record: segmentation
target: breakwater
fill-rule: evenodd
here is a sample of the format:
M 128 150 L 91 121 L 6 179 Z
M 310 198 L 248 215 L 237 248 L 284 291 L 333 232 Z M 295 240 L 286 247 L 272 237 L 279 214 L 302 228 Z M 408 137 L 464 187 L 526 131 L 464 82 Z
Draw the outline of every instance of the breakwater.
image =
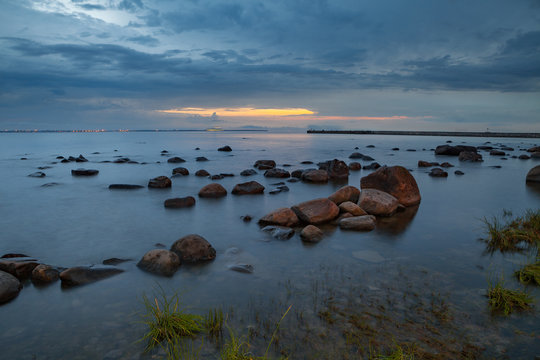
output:
M 436 136 L 459 137 L 486 137 L 509 138 L 540 138 L 540 133 L 521 133 L 503 132 L 472 132 L 450 131 L 393 131 L 371 130 L 307 130 L 307 133 L 314 134 L 348 134 L 371 135 L 398 135 L 421 136 Z

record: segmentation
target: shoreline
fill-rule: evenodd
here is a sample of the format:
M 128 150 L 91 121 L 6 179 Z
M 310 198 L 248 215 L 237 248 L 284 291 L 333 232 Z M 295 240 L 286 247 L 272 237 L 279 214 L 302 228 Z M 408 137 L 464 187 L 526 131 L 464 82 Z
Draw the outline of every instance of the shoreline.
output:
M 398 135 L 421 136 L 441 136 L 464 137 L 489 137 L 512 138 L 540 138 L 540 133 L 519 133 L 497 132 L 471 132 L 449 131 L 394 131 L 372 130 L 307 130 L 307 134 L 347 134 L 370 135 Z

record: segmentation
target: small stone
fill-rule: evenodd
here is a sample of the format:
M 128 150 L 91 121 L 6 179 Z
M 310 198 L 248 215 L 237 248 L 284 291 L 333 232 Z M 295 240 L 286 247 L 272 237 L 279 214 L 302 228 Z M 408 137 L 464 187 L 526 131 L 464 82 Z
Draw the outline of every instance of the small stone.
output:
M 181 163 L 185 162 L 185 160 L 179 157 L 172 157 L 167 160 L 168 163 Z
M 212 183 L 205 186 L 199 191 L 198 196 L 204 198 L 218 198 L 223 197 L 227 195 L 227 190 L 221 185 L 217 183 Z
M 195 198 L 191 196 L 186 196 L 188 197 L 178 198 L 174 198 L 168 199 L 164 201 L 164 207 L 169 208 L 182 208 L 191 207 L 195 205 Z
M 142 185 L 124 184 L 111 184 L 110 186 L 109 184 L 109 189 L 114 190 L 127 190 L 140 189 L 144 187 Z
M 218 151 L 227 152 L 231 152 L 232 150 L 233 149 L 229 146 L 228 145 L 218 148 Z
M 209 160 L 205 157 L 196 157 L 196 161 L 198 162 L 202 162 L 207 161 Z
M 177 167 L 172 170 L 172 174 L 174 175 L 178 175 L 185 176 L 189 175 L 189 170 L 183 167 Z
M 302 241 L 312 243 L 320 242 L 322 239 L 324 235 L 322 231 L 317 227 L 313 225 L 307 225 L 307 226 L 303 228 L 300 234 Z
M 46 174 L 45 173 L 40 171 L 41 172 L 37 172 L 27 175 L 30 177 L 41 178 L 46 176 Z
M 195 176 L 202 177 L 207 177 L 211 175 L 205 170 L 203 169 L 199 170 L 195 173 Z
M 456 175 L 460 175 L 459 176 L 466 174 L 465 173 L 459 170 L 457 170 L 453 173 Z
M 432 177 L 447 177 L 448 175 L 449 174 L 445 171 L 439 168 L 433 168 L 428 175 Z
M 31 276 L 32 281 L 38 283 L 49 283 L 58 280 L 60 272 L 56 269 L 49 265 L 41 264 L 33 269 Z
M 172 181 L 166 176 L 159 176 L 149 181 L 148 186 L 150 188 L 170 188 L 172 185 Z

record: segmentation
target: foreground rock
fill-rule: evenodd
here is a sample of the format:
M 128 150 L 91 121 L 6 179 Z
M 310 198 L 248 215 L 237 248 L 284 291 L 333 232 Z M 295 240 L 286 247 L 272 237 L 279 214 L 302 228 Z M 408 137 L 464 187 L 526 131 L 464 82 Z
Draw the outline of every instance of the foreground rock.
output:
M 22 288 L 20 281 L 12 275 L 3 271 L 0 271 L 0 304 L 5 303 L 15 298 L 19 293 Z
M 41 264 L 36 266 L 32 272 L 31 277 L 31 281 L 39 284 L 43 284 L 52 282 L 58 280 L 60 272 L 55 268 L 49 265 Z
M 327 198 L 337 205 L 347 201 L 350 201 L 356 204 L 360 195 L 360 190 L 353 186 L 348 185 L 339 189 Z
M 309 169 L 311 170 L 306 170 L 302 172 L 301 179 L 306 182 L 317 183 L 327 183 L 329 179 L 329 175 L 327 171 L 322 169 L 318 170 L 314 169 Z
M 173 185 L 171 179 L 166 176 L 160 176 L 149 180 L 148 187 L 151 188 L 158 188 L 162 189 L 163 188 L 169 188 Z
M 349 213 L 353 215 L 354 216 L 360 216 L 367 215 L 367 212 L 365 211 L 355 203 L 354 203 L 350 201 L 342 202 L 339 206 L 340 212 L 345 213 Z
M 372 215 L 364 215 L 362 216 L 357 216 L 345 218 L 341 219 L 339 223 L 340 228 L 345 230 L 366 231 L 370 231 L 375 228 L 375 224 L 376 218 Z
M 322 163 L 319 164 L 319 169 L 326 170 L 330 179 L 339 180 L 344 180 L 348 179 L 349 175 L 349 168 L 346 163 L 342 161 L 337 159 L 333 159 L 333 160 Z
M 540 183 L 540 165 L 539 165 L 529 170 L 529 171 L 526 176 L 526 182 L 529 183 Z
M 208 241 L 201 236 L 196 234 L 192 234 L 185 236 L 178 240 L 172 245 L 170 250 L 176 254 L 180 258 L 182 262 L 187 262 L 192 263 L 204 261 L 209 261 L 215 259 L 216 255 L 216 251 Z
M 263 231 L 271 234 L 272 237 L 281 240 L 286 240 L 291 238 L 295 233 L 295 231 L 291 228 L 283 226 L 272 225 L 268 225 L 261 229 Z
M 126 184 L 111 184 L 110 186 L 109 184 L 109 189 L 114 190 L 131 190 L 143 188 L 143 186 L 142 185 Z
M 62 286 L 68 287 L 82 285 L 98 281 L 118 274 L 123 272 L 123 270 L 117 268 L 111 267 L 99 267 L 82 266 L 78 267 L 73 267 L 68 269 L 61 272 L 59 276 L 62 282 Z
M 217 183 L 212 183 L 207 185 L 200 189 L 198 196 L 204 198 L 218 198 L 223 197 L 227 195 L 227 190 L 221 185 Z
M 98 170 L 92 169 L 88 169 L 78 168 L 80 169 L 75 169 L 71 170 L 72 177 L 73 176 L 94 176 L 98 174 L 99 172 Z
M 289 208 L 280 208 L 266 215 L 257 222 L 262 226 L 269 225 L 277 225 L 284 226 L 288 227 L 297 225 L 300 222 L 295 212 Z
M 394 166 L 390 167 L 384 166 L 365 177 L 361 178 L 361 189 L 376 189 L 387 193 L 393 196 L 404 206 L 412 206 L 420 203 L 421 198 L 417 183 L 408 170 L 401 166 Z
M 300 234 L 301 240 L 305 242 L 312 243 L 316 243 L 321 241 L 324 235 L 324 233 L 317 227 L 313 225 L 307 225 L 307 226 L 303 228 Z
M 476 153 L 477 151 L 476 147 L 472 146 L 459 145 L 455 146 L 447 145 L 441 145 L 436 147 L 435 152 L 436 155 L 440 155 L 459 156 L 460 153 L 464 151 L 472 152 Z
M 34 259 L 27 257 L 12 257 L 0 260 L 0 270 L 8 273 L 16 277 L 17 279 L 22 280 L 29 278 L 31 274 L 35 267 L 40 264 Z
M 263 194 L 265 189 L 266 188 L 259 183 L 255 181 L 249 181 L 251 182 L 247 182 L 239 184 L 237 184 L 234 188 L 233 187 L 232 194 L 238 195 L 255 194 Z
M 171 251 L 163 249 L 155 249 L 146 253 L 143 257 L 137 264 L 138 267 L 145 271 L 160 275 L 167 276 L 172 276 L 177 270 L 181 264 L 180 259 L 177 254 Z
M 188 197 L 178 198 L 174 198 L 168 199 L 164 201 L 164 207 L 169 208 L 183 208 L 190 207 L 194 206 L 196 202 L 194 197 L 190 196 L 186 196 Z
M 320 198 L 301 203 L 296 205 L 291 208 L 295 213 L 300 220 L 306 223 L 311 224 L 319 224 L 331 221 L 339 215 L 339 210 L 338 206 L 327 198 Z
M 397 210 L 399 203 L 397 199 L 393 196 L 388 193 L 375 189 L 362 189 L 358 203 L 359 207 L 366 211 L 369 214 L 373 215 L 388 216 L 393 214 Z

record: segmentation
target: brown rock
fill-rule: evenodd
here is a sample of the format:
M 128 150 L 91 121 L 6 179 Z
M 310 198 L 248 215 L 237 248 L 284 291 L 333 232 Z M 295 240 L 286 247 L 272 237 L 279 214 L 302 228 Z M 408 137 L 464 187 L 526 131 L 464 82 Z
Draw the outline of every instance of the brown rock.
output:
M 217 183 L 212 183 L 203 187 L 198 193 L 199 197 L 206 198 L 216 198 L 223 197 L 227 195 L 227 192 L 225 188 L 221 185 Z
M 15 298 L 19 293 L 22 288 L 22 286 L 20 282 L 17 278 L 10 274 L 4 271 L 0 271 L 0 304 L 5 303 Z
M 0 271 L 3 271 L 9 273 L 17 278 L 17 279 L 22 280 L 29 278 L 31 274 L 35 267 L 40 264 L 33 259 L 27 258 L 12 258 L 5 260 L 7 259 L 0 260 Z
M 185 176 L 189 175 L 189 170 L 183 167 L 176 167 L 178 168 L 174 168 L 172 172 L 173 175 L 181 175 Z
M 172 181 L 166 176 L 159 176 L 149 181 L 148 186 L 150 188 L 170 188 L 172 185 Z
M 257 160 L 254 165 L 254 167 L 259 169 L 262 170 L 266 170 L 271 169 L 276 167 L 276 162 L 273 160 Z
M 350 171 L 358 171 L 362 169 L 362 165 L 358 162 L 350 162 L 348 166 Z
M 56 269 L 49 265 L 41 264 L 33 269 L 31 276 L 31 281 L 38 283 L 49 283 L 58 280 L 60 272 Z
M 239 184 L 238 184 L 233 188 L 232 193 L 233 194 L 237 195 L 252 194 L 263 194 L 265 189 L 266 188 L 259 183 L 255 181 L 249 181 L 251 182 L 247 182 Z
M 172 276 L 177 270 L 181 263 L 180 259 L 177 254 L 171 251 L 163 249 L 155 249 L 146 253 L 137 265 L 137 266 L 143 270 L 160 275 L 168 276 Z
M 208 241 L 201 236 L 195 234 L 191 234 L 185 236 L 178 240 L 172 245 L 170 250 L 176 254 L 184 262 L 196 262 L 213 260 L 216 256 L 216 251 Z
M 399 203 L 397 199 L 393 196 L 388 193 L 375 189 L 362 189 L 359 200 L 358 205 L 369 214 L 374 215 L 388 216 L 394 213 L 398 207 Z
M 301 179 L 306 182 L 319 183 L 327 183 L 329 178 L 328 172 L 325 170 L 319 170 L 313 169 L 309 170 L 303 171 Z
M 299 222 L 297 215 L 289 208 L 280 208 L 266 215 L 258 221 L 259 224 L 264 226 L 267 225 L 277 225 L 289 227 L 297 225 Z
M 179 157 L 172 157 L 167 160 L 168 163 L 181 163 L 185 162 L 185 160 Z
M 339 223 L 342 219 L 347 218 L 353 217 L 354 216 L 350 213 L 341 213 L 338 217 L 331 222 L 332 225 L 339 225 Z
M 174 198 L 168 199 L 164 201 L 164 207 L 169 208 L 181 208 L 190 207 L 194 206 L 196 202 L 194 197 L 190 196 L 186 196 L 188 197 L 178 198 Z
M 301 240 L 305 242 L 314 243 L 318 242 L 322 240 L 324 234 L 323 233 L 319 228 L 313 225 L 307 225 L 307 226 L 303 228 L 300 234 Z
M 360 194 L 360 190 L 353 186 L 348 185 L 339 189 L 327 198 L 332 201 L 338 205 L 344 202 L 349 201 L 356 203 L 358 200 Z
M 288 178 L 290 177 L 290 173 L 287 171 L 283 169 L 275 168 L 273 168 L 266 171 L 265 171 L 264 175 L 265 177 L 278 178 Z
M 527 152 L 531 152 L 532 153 L 536 152 L 540 152 L 540 146 L 534 146 L 536 147 L 532 147 L 528 149 L 527 148 Z
M 381 190 L 397 198 L 398 202 L 405 206 L 411 206 L 420 203 L 421 199 L 420 193 L 416 182 L 414 178 L 407 169 L 401 166 L 393 166 L 391 167 L 383 166 L 376 171 L 361 179 L 361 189 L 368 189 L 368 188 Z
M 342 219 L 339 223 L 340 228 L 345 230 L 368 231 L 372 231 L 375 227 L 375 217 L 371 215 L 365 215 L 363 216 L 358 216 Z
M 526 182 L 529 183 L 540 183 L 540 165 L 539 165 L 529 170 L 529 171 L 526 176 Z
M 319 164 L 319 169 L 327 171 L 330 179 L 348 179 L 349 175 L 349 168 L 346 163 L 342 161 L 337 159 L 333 159 L 333 160 L 322 163 Z
M 445 171 L 439 168 L 433 168 L 428 175 L 432 177 L 448 177 L 448 173 Z
M 350 213 L 354 216 L 358 216 L 367 215 L 367 212 L 360 208 L 357 204 L 350 201 L 342 202 L 339 206 L 341 212 Z
M 123 272 L 123 270 L 117 268 L 111 267 L 93 267 L 81 266 L 79 267 L 73 267 L 68 269 L 61 272 L 59 276 L 62 282 L 62 286 L 66 287 L 82 285 L 98 281 L 99 280 L 107 278 Z
M 320 198 L 300 203 L 290 208 L 296 213 L 298 218 L 302 221 L 306 223 L 313 224 L 319 224 L 327 222 L 332 220 L 339 215 L 339 209 L 335 203 L 331 201 L 327 198 Z
M 466 151 L 462 151 L 459 155 L 458 159 L 460 160 L 458 161 L 478 162 L 479 162 L 483 161 L 482 156 L 482 155 L 475 152 Z
M 419 160 L 418 163 L 418 167 L 428 167 L 437 166 L 440 165 L 436 162 L 430 162 Z
M 206 170 L 202 169 L 200 170 L 198 170 L 195 174 L 195 176 L 204 177 L 210 176 L 210 175 Z

